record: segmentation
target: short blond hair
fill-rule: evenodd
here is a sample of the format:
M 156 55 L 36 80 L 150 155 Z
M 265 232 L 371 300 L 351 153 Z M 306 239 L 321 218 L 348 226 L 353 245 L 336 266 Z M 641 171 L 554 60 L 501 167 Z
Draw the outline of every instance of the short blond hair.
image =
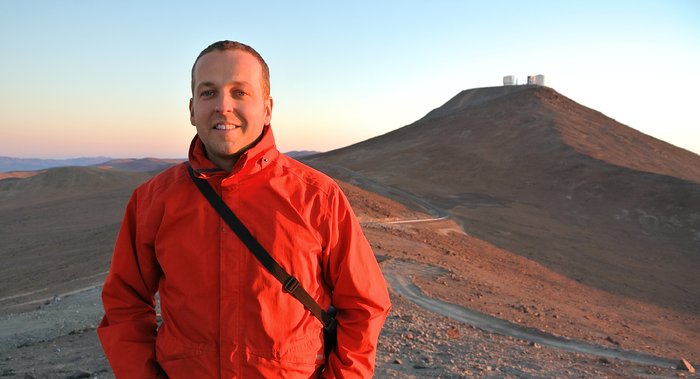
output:
M 239 50 L 247 52 L 254 56 L 261 65 L 263 74 L 262 77 L 262 81 L 263 93 L 266 98 L 270 96 L 270 77 L 269 68 L 267 64 L 260 54 L 254 49 L 248 45 L 236 41 L 224 40 L 213 43 L 199 53 L 192 67 L 191 74 L 191 90 L 194 96 L 194 87 L 195 83 L 194 74 L 195 67 L 200 58 L 204 55 L 213 51 Z

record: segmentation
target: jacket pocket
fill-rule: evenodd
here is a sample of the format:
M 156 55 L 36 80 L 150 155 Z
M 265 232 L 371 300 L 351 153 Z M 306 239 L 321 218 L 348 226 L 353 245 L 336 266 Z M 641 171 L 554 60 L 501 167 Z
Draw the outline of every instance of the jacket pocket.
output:
M 304 378 L 316 378 L 325 362 L 320 336 L 315 335 L 299 340 L 284 343 L 278 349 L 270 351 L 255 351 L 248 348 L 246 352 L 247 364 L 256 377 L 273 378 L 285 378 L 289 379 Z
M 247 356 L 250 361 L 258 360 L 274 362 L 281 364 L 310 365 L 314 366 L 322 364 L 325 360 L 323 352 L 323 347 L 322 338 L 320 333 L 312 333 L 295 340 L 289 341 L 276 341 L 280 344 L 276 348 L 266 351 L 251 349 L 247 349 Z
M 169 378 L 183 378 L 206 377 L 211 375 L 212 368 L 218 367 L 218 362 L 212 361 L 217 359 L 218 355 L 215 348 L 207 344 L 197 343 L 191 343 L 179 340 L 168 333 L 159 333 L 156 342 L 156 358 L 158 363 Z

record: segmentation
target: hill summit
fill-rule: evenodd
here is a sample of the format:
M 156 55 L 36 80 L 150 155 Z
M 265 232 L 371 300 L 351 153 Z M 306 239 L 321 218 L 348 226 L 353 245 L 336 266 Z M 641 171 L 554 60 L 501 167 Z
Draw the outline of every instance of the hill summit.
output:
M 360 154 L 368 154 L 367 158 L 392 156 L 391 162 L 398 161 L 397 155 L 409 159 L 411 154 L 437 154 L 468 163 L 480 162 L 482 169 L 509 169 L 520 163 L 548 165 L 547 161 L 584 155 L 619 166 L 647 172 L 672 176 L 700 183 L 700 156 L 632 129 L 599 112 L 581 105 L 550 88 L 539 86 L 506 86 L 471 89 L 463 91 L 419 120 L 405 127 L 354 145 L 329 152 L 325 156 L 329 158 L 337 156 L 351 157 Z M 432 165 L 439 162 L 416 156 L 420 160 Z M 526 158 L 536 158 L 538 162 L 520 160 Z M 386 162 L 376 169 L 383 170 Z
M 700 293 L 700 285 L 693 272 L 700 262 L 700 162 L 700 156 L 641 133 L 599 112 L 581 105 L 550 88 L 537 86 L 510 86 L 465 90 L 412 124 L 360 143 L 309 158 L 307 162 L 332 175 L 390 196 L 409 205 L 448 215 L 460 222 L 466 232 L 542 264 L 569 277 L 606 290 L 664 305 L 700 312 L 700 302 L 687 303 L 685 293 Z

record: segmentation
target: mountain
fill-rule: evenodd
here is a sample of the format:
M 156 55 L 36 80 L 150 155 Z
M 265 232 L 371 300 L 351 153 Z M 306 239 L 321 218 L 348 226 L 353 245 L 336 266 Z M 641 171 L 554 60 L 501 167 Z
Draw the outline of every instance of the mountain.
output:
M 584 284 L 652 303 L 685 311 L 700 312 L 700 299 L 688 300 L 689 294 L 700 293 L 696 270 L 700 263 L 700 156 L 638 132 L 594 110 L 581 105 L 549 88 L 536 85 L 467 89 L 414 123 L 381 136 L 340 149 L 310 157 L 305 162 L 339 178 L 391 197 L 415 208 L 423 208 L 439 215 L 446 214 L 458 221 L 467 233 L 539 263 Z
M 75 158 L 73 159 L 46 159 L 24 158 L 0 157 L 0 172 L 17 171 L 22 171 L 39 170 L 53 167 L 70 166 L 88 166 L 102 163 L 111 159 L 110 158 L 104 157 Z
M 312 155 L 320 153 L 318 151 L 306 150 L 295 150 L 286 152 L 285 153 L 287 156 L 297 159 L 303 157 Z
M 140 159 L 113 159 L 99 164 L 98 166 L 102 168 L 108 168 L 117 170 L 134 172 L 155 171 L 161 171 L 166 168 L 181 162 L 186 159 L 168 159 L 146 158 Z

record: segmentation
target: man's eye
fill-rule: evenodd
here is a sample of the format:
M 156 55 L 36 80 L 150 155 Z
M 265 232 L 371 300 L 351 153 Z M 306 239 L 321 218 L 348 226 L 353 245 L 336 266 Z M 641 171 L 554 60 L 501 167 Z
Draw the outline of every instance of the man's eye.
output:
M 210 97 L 214 95 L 215 93 L 215 91 L 213 90 L 204 90 L 206 91 L 202 91 L 200 95 L 202 97 Z
M 245 95 L 246 95 L 245 91 L 241 90 L 234 90 L 233 93 L 233 95 L 237 97 L 241 97 Z

